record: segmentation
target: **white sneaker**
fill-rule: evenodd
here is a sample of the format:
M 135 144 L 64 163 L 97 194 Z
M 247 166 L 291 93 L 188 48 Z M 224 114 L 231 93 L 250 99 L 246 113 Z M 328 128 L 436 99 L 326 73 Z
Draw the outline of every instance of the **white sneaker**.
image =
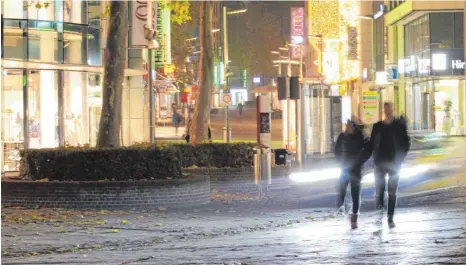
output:
M 344 204 L 343 206 L 342 206 L 339 208 L 338 209 L 334 214 L 334 216 L 346 216 L 346 212 Z

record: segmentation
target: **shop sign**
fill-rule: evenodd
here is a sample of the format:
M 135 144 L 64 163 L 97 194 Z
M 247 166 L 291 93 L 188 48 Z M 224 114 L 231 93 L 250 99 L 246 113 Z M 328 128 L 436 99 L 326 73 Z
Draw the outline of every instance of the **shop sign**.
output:
M 298 8 L 291 8 L 291 43 L 296 44 L 302 44 L 303 42 L 304 28 L 304 8 L 300 7 Z M 301 53 L 301 46 L 292 46 L 291 49 L 292 58 L 299 58 Z
M 465 67 L 465 62 L 464 62 L 460 60 L 452 60 L 452 69 L 464 69 Z
M 339 57 L 338 52 L 324 52 L 322 53 L 323 59 L 323 73 L 326 77 L 326 82 L 329 83 L 333 83 L 338 81 L 339 75 Z
M 357 60 L 358 58 L 358 36 L 357 27 L 349 27 L 347 28 L 348 40 L 348 59 L 351 60 Z
M 132 17 L 132 21 L 131 42 L 132 46 L 147 46 L 147 41 L 144 36 L 144 27 L 147 23 L 147 14 L 148 16 L 147 1 L 145 0 L 138 0 L 132 2 L 132 11 L 131 15 Z M 156 1 L 152 1 L 153 3 L 152 13 L 153 19 L 153 23 L 152 28 L 155 29 L 156 27 L 156 19 L 155 19 L 157 11 L 156 8 L 157 6 Z
M 362 102 L 362 106 L 363 122 L 369 124 L 375 123 L 378 119 L 378 107 L 379 105 L 378 92 L 374 91 L 364 91 L 363 94 Z
M 164 72 L 164 73 L 166 76 L 173 75 L 176 69 L 176 66 L 172 64 L 167 64 L 163 66 Z
M 432 53 L 432 70 L 434 71 L 433 75 L 463 75 L 464 73 L 465 66 L 463 49 L 442 49 L 440 53 Z

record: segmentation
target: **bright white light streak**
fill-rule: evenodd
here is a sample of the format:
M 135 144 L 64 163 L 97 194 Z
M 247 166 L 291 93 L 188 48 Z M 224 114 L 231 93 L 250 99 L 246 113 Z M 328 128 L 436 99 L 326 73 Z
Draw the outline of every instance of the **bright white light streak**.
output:
M 290 179 L 295 182 L 300 183 L 304 183 L 315 182 L 325 180 L 333 179 L 337 179 L 340 177 L 341 173 L 341 169 L 337 168 L 330 168 L 328 169 L 318 170 L 307 172 L 299 172 L 293 173 L 290 175 Z
M 425 164 L 421 165 L 419 165 L 408 167 L 403 167 L 400 171 L 399 176 L 400 174 L 400 179 L 408 179 L 420 174 L 427 172 L 430 169 L 434 167 L 433 165 Z M 374 173 L 370 173 L 363 176 L 363 178 L 362 183 L 367 184 L 371 184 L 375 182 L 374 175 Z
M 309 183 L 321 181 L 325 180 L 329 180 L 338 179 L 341 174 L 341 168 L 329 168 L 327 169 L 310 171 L 308 172 L 296 172 L 291 174 L 290 177 L 291 180 L 298 183 Z M 430 169 L 434 167 L 433 165 L 423 164 L 424 165 L 419 165 L 407 167 L 403 167 L 400 171 L 400 179 L 407 179 L 426 172 Z M 370 173 L 363 176 L 362 183 L 374 183 L 374 173 Z

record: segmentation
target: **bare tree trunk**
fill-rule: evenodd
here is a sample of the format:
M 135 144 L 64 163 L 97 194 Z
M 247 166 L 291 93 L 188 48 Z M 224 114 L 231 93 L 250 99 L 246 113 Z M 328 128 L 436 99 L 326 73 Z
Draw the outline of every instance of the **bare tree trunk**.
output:
M 128 29 L 128 7 L 126 1 L 112 1 L 110 4 L 110 11 L 109 26 L 107 38 L 107 46 L 104 52 L 104 67 L 103 90 L 103 101 L 97 145 L 98 148 L 107 147 L 116 147 L 120 145 L 121 112 L 123 84 L 124 80 L 124 70 L 126 66 L 127 37 Z
M 200 4 L 200 49 L 201 53 L 200 58 L 200 62 L 198 72 L 199 88 L 196 95 L 196 99 L 194 113 L 193 117 L 191 142 L 194 144 L 198 144 L 204 141 L 207 135 L 207 125 L 210 114 L 210 109 L 211 105 L 213 81 L 212 77 L 213 59 L 211 27 L 212 15 L 212 7 L 210 1 L 202 1 Z

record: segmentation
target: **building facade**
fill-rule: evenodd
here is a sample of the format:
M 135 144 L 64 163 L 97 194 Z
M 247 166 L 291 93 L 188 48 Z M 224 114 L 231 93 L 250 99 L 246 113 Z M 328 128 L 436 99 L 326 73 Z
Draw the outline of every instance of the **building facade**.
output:
M 464 17 L 464 3 L 459 1 L 386 1 L 387 12 L 383 15 L 387 47 L 384 69 L 389 77 L 388 83 L 380 91 L 381 101 L 391 101 L 395 103 L 397 113 L 406 116 L 409 129 L 413 131 L 432 131 L 445 133 L 449 135 L 464 135 L 466 120 L 465 90 Z
M 35 1 L 7 0 L 2 2 L 2 44 L 1 127 L 1 142 L 2 148 L 1 161 L 2 171 L 16 171 L 19 165 L 19 150 L 25 148 L 50 148 L 64 146 L 95 146 L 99 127 L 102 101 L 102 81 L 103 77 L 102 56 L 105 45 L 105 34 L 108 20 L 105 14 L 108 2 L 102 1 L 81 1 L 75 0 Z M 131 48 L 131 34 L 128 34 L 127 66 L 123 94 L 121 144 L 129 145 L 135 142 L 149 141 L 149 127 L 148 90 L 146 65 L 148 61 L 147 50 L 141 48 Z M 131 5 L 129 5 L 129 19 L 131 23 Z

